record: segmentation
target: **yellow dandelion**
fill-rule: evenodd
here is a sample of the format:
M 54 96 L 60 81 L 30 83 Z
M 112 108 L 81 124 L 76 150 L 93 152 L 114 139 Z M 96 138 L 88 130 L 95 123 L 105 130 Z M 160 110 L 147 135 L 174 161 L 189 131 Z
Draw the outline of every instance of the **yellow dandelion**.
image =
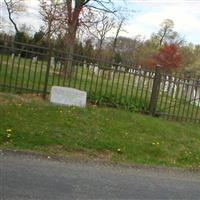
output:
M 12 129 L 6 129 L 6 132 L 12 132 Z
M 116 150 L 119 152 L 121 152 L 121 149 L 119 148 Z

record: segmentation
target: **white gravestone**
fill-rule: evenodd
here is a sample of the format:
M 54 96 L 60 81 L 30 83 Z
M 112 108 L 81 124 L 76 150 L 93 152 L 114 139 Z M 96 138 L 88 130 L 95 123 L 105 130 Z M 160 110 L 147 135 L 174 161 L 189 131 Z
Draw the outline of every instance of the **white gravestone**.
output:
M 95 66 L 94 69 L 94 74 L 97 75 L 98 75 L 99 70 L 98 66 Z
M 55 58 L 53 57 L 51 57 L 50 64 L 51 67 L 54 67 L 55 63 Z
M 56 65 L 60 70 L 61 64 L 61 62 L 59 60 Z
M 72 106 L 84 107 L 86 106 L 86 102 L 87 94 L 85 91 L 81 91 L 73 88 L 63 87 L 57 86 L 53 86 L 51 90 L 50 101 L 51 103 L 63 105 Z
M 13 60 L 15 55 L 13 52 L 11 55 L 11 59 Z
M 86 60 L 84 60 L 83 65 L 84 69 L 88 68 L 87 67 L 87 63 Z
M 89 66 L 89 70 L 92 71 L 93 71 L 93 67 L 94 68 L 92 64 L 92 62 Z
M 120 69 L 121 71 L 125 71 L 125 67 L 121 67 Z
M 32 61 L 35 62 L 37 62 L 37 56 L 33 57 Z

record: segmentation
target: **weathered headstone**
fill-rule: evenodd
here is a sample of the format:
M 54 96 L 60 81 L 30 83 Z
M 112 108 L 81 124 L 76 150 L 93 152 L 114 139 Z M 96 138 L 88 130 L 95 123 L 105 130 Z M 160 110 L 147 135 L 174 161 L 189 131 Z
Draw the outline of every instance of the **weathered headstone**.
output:
M 129 68 L 128 72 L 131 73 L 135 73 L 135 71 L 131 68 Z
M 181 80 L 180 79 L 178 86 L 178 98 L 180 99 L 182 95 L 183 91 L 183 83 L 185 83 Z
M 55 58 L 53 57 L 51 57 L 50 64 L 51 67 L 54 67 L 55 63 Z
M 196 89 L 195 93 L 196 91 L 195 96 L 195 102 L 196 106 L 200 106 L 200 87 L 196 88 Z
M 164 92 L 168 92 L 170 84 L 169 79 L 169 78 L 170 77 L 166 76 L 164 87 Z
M 56 69 L 60 71 L 60 69 L 62 66 L 61 62 L 59 60 L 56 64 Z
M 15 55 L 13 52 L 11 55 L 11 59 L 13 60 Z
M 177 86 L 174 82 L 174 87 L 172 96 L 174 97 L 172 98 L 176 98 L 177 92 Z
M 121 71 L 125 71 L 125 67 L 121 67 Z
M 94 74 L 97 75 L 98 75 L 99 70 L 98 66 L 95 66 L 94 69 Z
M 37 56 L 33 57 L 32 61 L 35 62 L 37 62 Z
M 188 83 L 187 88 L 187 92 L 186 96 L 187 94 L 186 99 L 187 101 L 191 101 L 193 95 L 193 91 L 191 90 L 193 90 L 194 82 L 193 80 L 189 80 Z
M 83 65 L 84 69 L 88 68 L 87 67 L 87 62 L 88 61 L 84 60 Z
M 92 64 L 93 63 L 90 63 L 89 68 L 90 71 L 93 71 L 94 67 Z
M 53 86 L 51 90 L 50 101 L 51 103 L 63 105 L 73 106 L 84 107 L 86 106 L 86 102 L 87 94 L 85 91 L 81 91 L 73 88 L 63 87 L 57 86 Z

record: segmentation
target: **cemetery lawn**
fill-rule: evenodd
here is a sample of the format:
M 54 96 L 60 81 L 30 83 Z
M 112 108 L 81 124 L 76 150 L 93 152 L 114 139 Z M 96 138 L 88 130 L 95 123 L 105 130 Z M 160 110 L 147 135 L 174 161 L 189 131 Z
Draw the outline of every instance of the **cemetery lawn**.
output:
M 126 111 L 120 109 L 104 107 L 99 107 L 92 105 L 88 105 L 86 109 L 82 109 L 74 107 L 64 107 L 52 105 L 45 101 L 33 96 L 12 96 L 0 93 L 0 149 L 6 149 L 41 152 L 46 155 L 55 156 L 77 156 L 89 158 L 96 158 L 114 162 L 139 164 L 164 166 L 200 169 L 200 125 L 172 122 L 161 119 Z

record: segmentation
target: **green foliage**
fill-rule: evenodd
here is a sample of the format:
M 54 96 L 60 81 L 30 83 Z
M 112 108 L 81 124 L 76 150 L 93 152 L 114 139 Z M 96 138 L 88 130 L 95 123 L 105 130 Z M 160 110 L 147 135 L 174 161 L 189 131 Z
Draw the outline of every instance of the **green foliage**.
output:
M 27 33 L 23 32 L 17 32 L 15 35 L 15 41 L 18 42 L 25 43 L 29 43 L 30 39 L 29 35 Z
M 91 39 L 87 39 L 85 42 L 84 46 L 83 47 L 83 54 L 85 58 L 86 63 L 90 63 L 94 60 L 92 59 L 94 56 L 94 48 L 92 42 L 92 40 Z
M 118 64 L 122 62 L 122 59 L 120 53 L 115 53 L 114 58 L 114 63 Z
M 181 47 L 180 49 L 182 56 L 183 60 L 182 62 L 182 66 L 183 70 L 187 73 L 195 73 L 199 75 L 200 75 L 200 45 L 187 44 L 189 45 L 185 46 L 187 45 Z
M 45 39 L 45 33 L 41 30 L 40 29 L 37 33 L 36 31 L 33 37 L 32 43 L 36 45 L 43 45 L 43 47 L 48 47 L 47 41 Z

